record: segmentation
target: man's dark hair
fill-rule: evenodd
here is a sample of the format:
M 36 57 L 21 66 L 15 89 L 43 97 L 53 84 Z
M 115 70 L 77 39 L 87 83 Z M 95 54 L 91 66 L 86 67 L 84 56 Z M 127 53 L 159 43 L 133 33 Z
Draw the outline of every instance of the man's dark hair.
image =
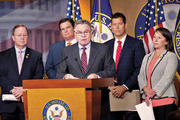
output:
M 122 18 L 122 19 L 125 25 L 126 23 L 126 19 L 125 15 L 119 12 L 117 12 L 113 14 L 111 19 L 111 23 L 112 23 L 112 19 L 118 18 Z
M 59 22 L 59 28 L 61 32 L 60 26 L 61 24 L 67 22 L 67 21 L 71 23 L 71 24 L 74 29 L 74 20 L 70 18 L 62 18 Z

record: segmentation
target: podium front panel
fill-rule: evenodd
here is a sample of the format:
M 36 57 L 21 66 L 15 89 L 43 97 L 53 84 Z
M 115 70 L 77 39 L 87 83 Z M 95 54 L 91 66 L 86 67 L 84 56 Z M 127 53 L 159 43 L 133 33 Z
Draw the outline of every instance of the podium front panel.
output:
M 86 102 L 85 89 L 83 88 L 56 88 L 54 89 L 33 89 L 27 90 L 27 95 L 28 115 L 28 120 L 51 120 L 55 119 L 70 120 L 86 120 Z

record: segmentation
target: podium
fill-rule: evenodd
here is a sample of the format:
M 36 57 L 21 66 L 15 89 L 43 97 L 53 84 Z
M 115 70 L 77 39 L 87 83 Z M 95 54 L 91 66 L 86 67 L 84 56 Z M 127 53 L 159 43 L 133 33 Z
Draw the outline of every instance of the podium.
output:
M 28 113 L 28 104 L 29 104 L 28 101 L 30 102 L 32 101 L 28 100 L 28 90 L 35 90 L 38 92 L 37 88 L 38 89 L 43 89 L 47 90 L 60 88 L 65 89 L 71 89 L 69 90 L 76 88 L 84 88 L 85 90 L 85 99 L 86 119 L 89 120 L 100 120 L 101 101 L 101 90 L 98 88 L 112 86 L 113 84 L 113 78 L 101 78 L 99 79 L 52 79 L 40 80 L 42 79 L 36 80 L 23 80 L 23 89 L 27 89 L 27 90 L 23 92 L 24 107 L 25 117 L 26 120 L 30 120 L 28 118 L 30 117 Z M 36 113 L 39 114 L 43 114 L 41 113 Z M 81 104 L 80 102 L 79 104 Z

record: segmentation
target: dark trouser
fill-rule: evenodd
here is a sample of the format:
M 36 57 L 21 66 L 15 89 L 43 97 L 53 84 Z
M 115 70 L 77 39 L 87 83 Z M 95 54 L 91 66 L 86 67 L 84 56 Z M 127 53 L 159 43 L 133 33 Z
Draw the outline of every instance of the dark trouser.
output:
M 157 107 L 153 107 L 155 118 L 155 120 L 167 120 L 168 113 L 172 112 L 173 111 L 177 110 L 177 106 L 174 104 L 169 104 L 171 105 L 166 105 Z
M 21 112 L 18 108 L 12 113 L 2 113 L 2 120 L 25 120 L 24 112 Z
M 101 98 L 101 120 L 111 120 L 110 112 L 109 97 L 109 91 L 107 88 L 105 89 L 100 90 L 102 91 Z
M 116 112 L 111 112 L 111 119 L 108 120 L 123 120 L 124 116 L 125 118 L 125 120 L 140 120 L 138 113 L 135 111 L 120 111 Z

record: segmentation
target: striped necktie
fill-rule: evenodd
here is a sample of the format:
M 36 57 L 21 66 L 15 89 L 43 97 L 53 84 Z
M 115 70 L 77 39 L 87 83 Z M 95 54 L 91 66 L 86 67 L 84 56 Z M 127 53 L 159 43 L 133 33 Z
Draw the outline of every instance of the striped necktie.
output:
M 86 48 L 85 47 L 81 48 L 83 49 L 83 51 L 81 55 L 81 62 L 84 72 L 86 72 L 87 66 L 87 59 L 86 50 L 85 52 Z

